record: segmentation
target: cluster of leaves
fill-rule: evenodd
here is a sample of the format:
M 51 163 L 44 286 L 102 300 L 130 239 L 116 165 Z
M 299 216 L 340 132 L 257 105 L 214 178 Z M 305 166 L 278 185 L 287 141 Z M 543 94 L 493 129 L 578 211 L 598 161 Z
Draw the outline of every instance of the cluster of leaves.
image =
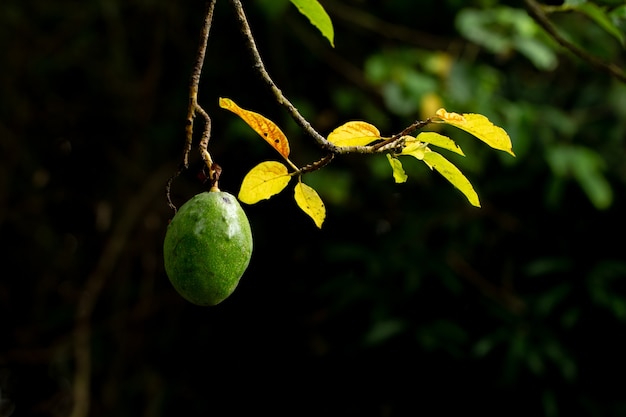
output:
M 544 31 L 535 22 L 526 10 L 502 5 L 483 9 L 473 8 L 467 8 L 460 11 L 456 18 L 456 27 L 462 35 L 476 44 L 495 54 L 505 55 L 515 51 L 529 59 L 539 70 L 554 70 L 558 62 L 553 40 L 545 35 Z M 589 19 L 617 41 L 622 47 L 626 46 L 626 42 L 623 30 L 626 25 L 626 5 L 622 0 L 612 1 L 593 2 L 585 0 L 565 0 L 562 5 L 554 6 L 543 5 L 539 6 L 544 13 L 554 14 L 577 13 Z
M 298 176 L 298 181 L 294 190 L 294 197 L 298 206 L 321 228 L 326 215 L 325 206 L 319 195 L 313 188 L 302 182 L 302 175 L 305 170 L 297 167 L 289 158 L 290 150 L 288 138 L 275 123 L 258 113 L 241 108 L 229 98 L 220 98 L 219 105 L 239 116 L 274 148 L 283 157 L 288 165 L 275 161 L 265 161 L 252 168 L 244 178 L 238 196 L 241 201 L 247 204 L 254 204 L 279 193 L 287 186 L 292 176 Z M 398 156 L 411 156 L 423 162 L 432 170 L 436 170 L 464 194 L 473 206 L 480 207 L 480 202 L 478 196 L 470 182 L 457 167 L 440 154 L 431 150 L 430 146 L 435 146 L 465 156 L 459 145 L 448 137 L 435 132 L 421 132 L 417 136 L 401 135 L 397 137 L 383 137 L 376 126 L 363 121 L 350 121 L 333 130 L 327 137 L 328 142 L 338 147 L 358 147 L 389 143 L 394 145 L 386 154 L 396 183 L 405 183 L 408 177 Z M 444 123 L 466 131 L 495 149 L 506 152 L 514 156 L 511 141 L 506 131 L 490 122 L 485 116 L 478 114 L 461 114 L 449 112 L 442 108 L 424 123 Z
M 623 29 L 626 24 L 626 4 L 621 0 L 603 0 L 594 2 L 586 0 L 565 0 L 561 6 L 543 6 L 548 12 L 577 12 L 587 16 L 597 25 L 604 30 L 618 41 L 622 47 L 626 46 L 626 37 L 624 36 Z

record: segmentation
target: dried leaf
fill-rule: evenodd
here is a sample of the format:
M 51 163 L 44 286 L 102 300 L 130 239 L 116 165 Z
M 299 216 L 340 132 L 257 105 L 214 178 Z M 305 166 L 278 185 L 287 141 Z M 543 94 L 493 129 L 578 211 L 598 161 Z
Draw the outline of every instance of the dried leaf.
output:
M 287 160 L 290 153 L 288 140 L 285 135 L 275 123 L 258 113 L 240 108 L 235 102 L 227 98 L 219 98 L 219 106 L 238 115 L 243 120 L 262 137 Z
M 461 115 L 456 113 L 448 113 L 444 108 L 437 110 L 436 115 L 445 123 L 466 131 L 481 140 L 494 149 L 501 150 L 515 156 L 512 150 L 512 146 L 510 138 L 504 129 L 494 125 L 488 118 L 480 114 L 469 113 Z
M 350 121 L 333 130 L 328 136 L 328 141 L 338 146 L 365 146 L 376 140 L 381 139 L 379 130 L 374 126 L 366 122 L 360 121 Z
M 326 214 L 325 207 L 323 202 L 316 191 L 311 187 L 299 181 L 295 188 L 294 193 L 294 197 L 297 204 L 304 212 L 312 218 L 318 228 L 321 228 L 323 222 Z
M 266 161 L 255 166 L 243 179 L 238 198 L 243 202 L 247 204 L 254 204 L 263 199 L 267 199 L 283 190 L 289 182 L 291 178 L 285 165 L 275 161 Z

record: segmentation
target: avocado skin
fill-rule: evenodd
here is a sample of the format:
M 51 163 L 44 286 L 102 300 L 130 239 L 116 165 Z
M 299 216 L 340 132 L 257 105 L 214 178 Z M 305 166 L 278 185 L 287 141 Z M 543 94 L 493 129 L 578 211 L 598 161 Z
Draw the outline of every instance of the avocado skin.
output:
M 253 245 L 250 225 L 246 215 L 236 198 L 227 192 L 219 191 L 210 191 L 197 194 L 180 207 L 168 226 L 163 245 L 165 271 L 170 281 L 179 294 L 191 303 L 202 306 L 212 306 L 217 305 L 233 293 L 250 262 Z

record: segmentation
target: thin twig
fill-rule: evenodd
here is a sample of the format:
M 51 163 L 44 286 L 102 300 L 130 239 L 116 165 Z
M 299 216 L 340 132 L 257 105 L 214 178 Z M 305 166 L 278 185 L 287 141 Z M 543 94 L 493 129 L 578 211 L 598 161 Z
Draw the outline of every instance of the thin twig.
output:
M 305 166 L 301 168 L 297 171 L 297 174 L 301 175 L 306 173 L 315 171 L 320 169 L 329 164 L 334 158 L 335 154 L 329 153 L 323 157 L 319 160 Z
M 542 9 L 542 6 L 534 0 L 524 0 L 527 8 L 528 12 L 541 27 L 555 40 L 561 45 L 577 56 L 600 70 L 608 73 L 622 82 L 626 82 L 626 73 L 620 68 L 614 64 L 605 62 L 569 41 L 562 36 L 555 27 Z
M 211 167 L 205 156 L 206 149 L 210 135 L 211 121 L 209 116 L 198 103 L 197 99 L 201 74 L 205 58 L 209 34 L 213 18 L 213 14 L 216 0 L 209 0 L 206 5 L 206 13 L 200 36 L 200 41 L 190 83 L 189 98 L 189 104 L 187 117 L 186 134 L 186 145 L 184 155 L 184 165 L 188 168 L 188 157 L 192 146 L 193 138 L 193 123 L 196 112 L 201 114 L 205 121 L 205 128 L 203 132 L 203 143 L 200 144 L 202 157 L 206 161 L 209 168 Z
M 240 24 L 242 33 L 246 41 L 256 70 L 264 81 L 270 88 L 278 103 L 284 107 L 300 127 L 312 137 L 321 148 L 335 154 L 346 154 L 350 153 L 367 154 L 377 153 L 379 151 L 370 146 L 337 146 L 329 141 L 312 127 L 310 123 L 301 115 L 297 109 L 284 95 L 274 82 L 267 71 L 259 53 L 256 43 L 240 0 L 230 0 L 233 6 Z
M 201 156 L 209 170 L 209 175 L 212 185 L 215 183 L 215 171 L 213 168 L 213 162 L 208 151 L 208 144 L 211 132 L 211 120 L 207 112 L 199 105 L 197 100 L 199 88 L 199 84 L 207 48 L 209 34 L 213 18 L 214 8 L 217 0 L 211 0 L 206 2 L 206 9 L 205 18 L 200 33 L 200 40 L 192 73 L 190 80 L 189 93 L 189 102 L 186 123 L 186 140 L 183 155 L 183 161 L 176 171 L 168 180 L 166 184 L 166 195 L 168 206 L 176 213 L 176 207 L 171 200 L 171 187 L 173 180 L 177 178 L 181 173 L 189 167 L 189 155 L 192 148 L 194 119 L 197 112 L 203 117 L 205 123 L 199 146 Z
M 248 49 L 251 54 L 255 69 L 270 88 L 276 99 L 279 104 L 285 107 L 296 123 L 314 139 L 321 148 L 335 153 L 339 153 L 339 149 L 333 144 L 329 142 L 311 126 L 309 122 L 303 117 L 292 103 L 285 97 L 269 75 L 261 58 L 254 38 L 242 5 L 239 0 L 231 0 L 241 27 L 242 33 L 248 45 Z
M 430 118 L 423 121 L 416 121 L 402 131 L 383 141 L 370 146 L 375 150 L 389 149 L 389 145 L 393 144 L 401 139 L 405 136 L 414 131 L 422 128 L 426 126 L 431 123 L 432 119 Z
M 270 88 L 278 103 L 284 107 L 300 127 L 312 137 L 321 148 L 333 154 L 347 154 L 351 153 L 368 154 L 387 152 L 391 149 L 404 146 L 398 140 L 401 136 L 395 136 L 375 145 L 359 146 L 337 146 L 329 141 L 314 129 L 308 121 L 299 112 L 296 108 L 282 93 L 270 76 L 263 62 L 257 47 L 256 43 L 240 0 L 231 0 L 241 27 L 241 31 L 244 37 L 253 61 L 255 70 L 257 71 L 263 80 Z M 416 122 L 403 131 L 411 131 L 430 123 L 430 120 L 423 122 Z
M 472 266 L 459 254 L 455 252 L 451 252 L 448 257 L 447 262 L 450 267 L 462 278 L 466 280 L 483 294 L 486 298 L 490 299 L 501 306 L 508 311 L 516 315 L 521 315 L 526 311 L 527 307 L 526 303 L 512 291 L 504 287 L 498 287 L 492 283 L 477 270 Z

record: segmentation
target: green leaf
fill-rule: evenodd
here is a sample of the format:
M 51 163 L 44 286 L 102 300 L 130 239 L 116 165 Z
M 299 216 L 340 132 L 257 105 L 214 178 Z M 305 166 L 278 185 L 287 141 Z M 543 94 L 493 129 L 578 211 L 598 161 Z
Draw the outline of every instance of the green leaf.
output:
M 423 161 L 430 167 L 436 170 L 464 194 L 472 205 L 476 207 L 480 207 L 479 198 L 468 179 L 463 175 L 459 169 L 441 155 L 431 151 L 424 154 Z
M 495 54 L 509 56 L 514 49 L 525 56 L 538 68 L 542 70 L 554 70 L 557 64 L 557 56 L 553 49 L 543 36 L 539 26 L 523 9 L 504 6 L 496 6 L 482 9 L 476 9 L 469 7 L 462 9 L 457 15 L 455 23 L 459 32 L 465 37 Z
M 332 46 L 334 47 L 334 29 L 330 18 L 320 3 L 316 0 L 290 0 L 298 9 L 301 13 L 309 19 L 311 23 L 319 29 L 323 36 L 327 38 Z
M 563 2 L 563 6 L 573 7 L 577 7 L 585 3 L 587 3 L 587 0 L 566 0 Z
M 275 161 L 267 161 L 259 164 L 249 171 L 243 180 L 238 197 L 241 201 L 247 204 L 254 204 L 264 199 L 268 199 L 272 196 L 282 191 L 289 182 L 291 178 L 285 165 Z
M 389 154 L 385 154 L 392 168 L 393 172 L 393 176 L 396 183 L 403 183 L 407 181 L 408 177 L 405 172 L 401 163 L 397 158 L 393 157 Z
M 602 210 L 609 208 L 613 201 L 613 191 L 610 184 L 604 175 L 605 163 L 600 155 L 592 149 L 580 146 L 568 145 L 560 145 L 548 149 L 547 155 L 547 159 L 554 173 L 561 177 L 574 177 L 591 202 L 597 209 Z
M 551 6 L 550 10 L 559 12 L 576 11 L 586 15 L 605 31 L 615 37 L 619 41 L 622 46 L 626 46 L 626 40 L 623 33 L 614 20 L 613 10 L 610 14 L 606 8 L 602 7 L 597 4 L 583 0 L 566 0 L 561 6 Z M 619 2 L 614 3 L 619 5 Z M 610 4 L 613 2 L 607 2 Z
M 607 32 L 616 38 L 623 47 L 625 44 L 624 34 L 615 25 L 610 17 L 607 13 L 606 10 L 593 3 L 585 3 L 573 8 L 585 14 L 593 20 Z
M 318 228 L 321 228 L 326 214 L 325 207 L 323 202 L 316 191 L 311 187 L 301 182 L 298 182 L 295 187 L 294 192 L 294 197 L 297 204 L 304 212 L 312 218 Z

